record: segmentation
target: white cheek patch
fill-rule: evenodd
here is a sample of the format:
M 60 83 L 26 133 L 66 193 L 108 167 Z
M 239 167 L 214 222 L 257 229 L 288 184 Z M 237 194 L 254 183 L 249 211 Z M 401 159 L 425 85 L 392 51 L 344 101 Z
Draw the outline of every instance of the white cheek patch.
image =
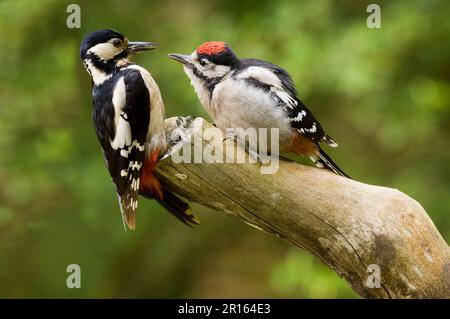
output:
M 230 72 L 231 68 L 228 66 L 221 65 L 217 65 L 213 67 L 205 70 L 200 70 L 203 74 L 209 78 L 215 78 L 222 77 L 228 73 Z
M 230 72 L 231 68 L 231 67 L 223 65 L 216 65 L 212 67 L 208 68 L 205 69 L 196 63 L 195 63 L 197 68 L 201 73 L 207 77 L 212 79 L 213 78 L 222 77 Z M 188 67 L 184 66 L 185 73 L 191 78 L 194 76 L 192 70 Z M 198 59 L 198 55 L 195 50 L 191 55 L 191 61 L 197 61 Z
M 105 60 L 109 60 L 113 58 L 119 53 L 121 52 L 121 49 L 116 47 L 110 43 L 101 43 L 96 45 L 88 50 L 88 53 L 92 53 L 99 57 L 100 59 Z

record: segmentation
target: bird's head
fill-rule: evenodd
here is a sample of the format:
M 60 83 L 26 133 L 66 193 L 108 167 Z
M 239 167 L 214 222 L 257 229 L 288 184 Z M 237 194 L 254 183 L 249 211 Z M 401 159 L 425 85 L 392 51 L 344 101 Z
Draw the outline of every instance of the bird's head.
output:
M 89 73 L 94 77 L 94 68 L 101 72 L 109 73 L 115 69 L 124 65 L 129 62 L 130 57 L 139 52 L 155 49 L 158 46 L 153 42 L 129 42 L 125 36 L 115 31 L 107 29 L 92 32 L 86 35 L 83 40 L 80 47 L 80 56 Z
M 185 71 L 189 78 L 194 81 L 197 80 L 206 82 L 222 78 L 230 72 L 237 68 L 239 65 L 240 61 L 231 48 L 224 42 L 211 41 L 201 44 L 191 55 L 175 54 L 169 54 L 169 57 L 183 64 Z

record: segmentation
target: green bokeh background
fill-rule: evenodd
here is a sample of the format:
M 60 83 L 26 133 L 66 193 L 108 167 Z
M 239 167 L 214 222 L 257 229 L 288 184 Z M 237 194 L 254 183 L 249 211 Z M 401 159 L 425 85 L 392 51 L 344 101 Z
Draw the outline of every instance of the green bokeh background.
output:
M 124 232 L 114 192 L 92 126 L 90 100 L 90 81 L 79 60 L 78 48 L 84 33 L 107 26 L 124 33 L 132 40 L 150 40 L 160 43 L 160 49 L 137 57 L 136 61 L 150 70 L 160 87 L 168 116 L 192 114 L 207 117 L 179 65 L 166 57 L 169 52 L 189 53 L 206 40 L 223 40 L 229 43 L 238 55 L 269 60 L 289 70 L 298 86 L 300 96 L 341 147 L 328 153 L 354 178 L 364 182 L 397 188 L 418 200 L 426 209 L 447 242 L 450 238 L 450 109 L 449 105 L 450 71 L 450 1 L 376 1 L 381 7 L 382 29 L 369 29 L 366 25 L 366 1 L 215 1 L 136 1 L 80 1 L 82 29 L 68 29 L 66 8 L 72 1 L 1 0 L 0 8 L 0 297 L 267 297 L 312 298 L 357 297 L 344 281 L 309 255 L 240 222 L 196 206 L 203 223 L 195 229 L 187 228 L 152 201 L 141 201 L 136 232 Z M 66 288 L 66 265 L 78 263 L 82 271 L 82 289 Z

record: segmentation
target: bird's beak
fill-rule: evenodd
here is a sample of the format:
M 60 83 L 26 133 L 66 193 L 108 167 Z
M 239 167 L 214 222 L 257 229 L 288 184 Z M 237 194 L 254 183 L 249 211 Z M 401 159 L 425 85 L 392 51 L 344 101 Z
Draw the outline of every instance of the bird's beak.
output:
M 192 68 L 193 67 L 193 63 L 191 58 L 190 55 L 176 54 L 168 54 L 168 57 L 180 62 L 184 64 L 184 65 Z
M 156 43 L 154 42 L 129 42 L 127 48 L 127 52 L 128 50 L 129 54 L 135 54 L 144 51 L 156 49 L 158 47 Z

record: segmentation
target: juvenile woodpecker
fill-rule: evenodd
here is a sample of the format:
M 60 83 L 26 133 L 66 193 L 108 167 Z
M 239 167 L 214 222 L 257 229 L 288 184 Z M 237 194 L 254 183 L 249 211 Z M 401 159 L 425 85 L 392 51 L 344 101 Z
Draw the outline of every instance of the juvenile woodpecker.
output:
M 321 148 L 319 143 L 324 143 L 336 148 L 338 144 L 326 133 L 307 107 L 302 102 L 298 97 L 295 86 L 289 74 L 283 69 L 271 63 L 255 59 L 240 59 L 226 43 L 213 41 L 202 44 L 191 55 L 169 54 L 169 57 L 182 63 L 186 74 L 190 79 L 200 101 L 213 120 L 216 126 L 224 131 L 230 128 L 279 128 L 280 153 L 292 153 L 309 157 L 319 167 L 324 167 L 339 175 L 348 177 L 331 159 Z
M 130 42 L 120 33 L 110 30 L 99 30 L 86 35 L 82 42 L 80 49 L 81 59 L 92 80 L 93 118 L 96 133 L 100 143 L 109 172 L 115 185 L 124 224 L 131 229 L 135 228 L 136 214 L 139 194 L 149 198 L 154 198 L 179 219 L 186 224 L 198 224 L 197 219 L 191 214 L 189 205 L 165 188 L 153 174 L 159 157 L 166 151 L 167 145 L 163 127 L 165 115 L 164 106 L 158 86 L 148 71 L 142 67 L 130 62 L 130 57 L 139 52 L 155 49 L 157 44 L 150 42 Z

